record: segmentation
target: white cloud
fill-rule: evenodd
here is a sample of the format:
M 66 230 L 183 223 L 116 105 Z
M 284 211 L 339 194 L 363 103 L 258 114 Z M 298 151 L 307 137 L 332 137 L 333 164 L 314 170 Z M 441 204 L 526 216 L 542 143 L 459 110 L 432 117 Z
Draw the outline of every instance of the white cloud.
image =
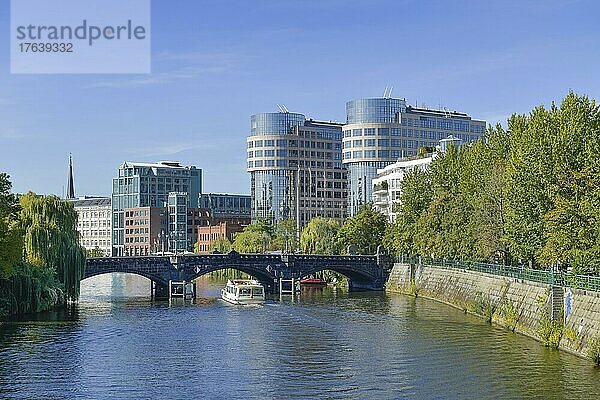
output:
M 163 156 L 170 156 L 179 154 L 188 151 L 205 151 L 218 149 L 220 145 L 214 142 L 208 143 L 209 142 L 196 143 L 191 142 L 187 143 L 159 143 L 140 148 L 135 148 L 128 154 L 133 157 L 140 157 L 149 158 Z
M 158 69 L 163 71 L 131 78 L 117 79 L 97 82 L 86 86 L 87 89 L 102 88 L 126 88 L 139 87 L 171 83 L 178 81 L 198 78 L 210 74 L 220 73 L 232 70 L 239 64 L 239 58 L 232 54 L 226 53 L 206 53 L 196 52 L 180 53 L 162 52 L 153 57 L 155 65 L 158 64 Z

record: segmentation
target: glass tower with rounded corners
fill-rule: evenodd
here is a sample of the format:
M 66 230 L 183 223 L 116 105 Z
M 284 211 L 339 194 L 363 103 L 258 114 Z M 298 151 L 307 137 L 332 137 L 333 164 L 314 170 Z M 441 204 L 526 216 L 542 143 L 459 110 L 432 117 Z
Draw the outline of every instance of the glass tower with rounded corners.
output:
M 342 124 L 308 119 L 302 114 L 288 112 L 260 113 L 251 116 L 251 133 L 247 140 L 247 170 L 251 175 L 251 220 L 267 219 L 274 225 L 285 219 L 293 219 L 298 227 L 302 227 L 312 218 L 317 216 L 336 219 L 342 221 L 346 215 L 347 174 L 342 164 L 341 144 Z

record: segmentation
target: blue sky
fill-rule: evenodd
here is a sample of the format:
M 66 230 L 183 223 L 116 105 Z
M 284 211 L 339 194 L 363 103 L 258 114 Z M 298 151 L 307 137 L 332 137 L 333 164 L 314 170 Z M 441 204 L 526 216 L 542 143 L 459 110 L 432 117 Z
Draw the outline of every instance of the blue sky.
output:
M 560 100 L 571 90 L 597 99 L 600 88 L 600 32 L 597 27 L 600 4 L 595 1 L 396 1 L 318 0 L 240 1 L 152 0 L 152 75 L 11 75 L 9 53 L 9 0 L 0 0 L 0 145 L 0 170 L 11 174 L 15 192 L 64 193 L 69 151 L 74 155 L 76 194 L 110 194 L 112 177 L 122 161 L 178 160 L 204 169 L 204 191 L 249 193 L 249 176 L 245 170 L 245 142 L 251 113 L 276 111 L 276 104 L 285 104 L 287 108 L 320 119 L 344 121 L 346 100 L 381 96 L 386 85 L 394 85 L 393 97 L 406 98 L 409 103 L 433 107 L 444 106 L 492 123 L 504 122 L 511 113 L 528 113 L 534 106 Z

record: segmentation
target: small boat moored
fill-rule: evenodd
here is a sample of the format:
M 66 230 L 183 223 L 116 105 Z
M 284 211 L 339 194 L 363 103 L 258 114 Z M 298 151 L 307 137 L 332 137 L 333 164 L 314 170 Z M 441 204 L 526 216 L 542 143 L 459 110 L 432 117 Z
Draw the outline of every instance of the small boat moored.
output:
M 300 286 L 317 287 L 322 287 L 327 285 L 327 282 L 319 278 L 309 277 L 300 280 Z
M 233 304 L 262 304 L 265 300 L 265 291 L 263 286 L 256 280 L 228 280 L 226 287 L 222 289 L 221 294 L 222 299 Z

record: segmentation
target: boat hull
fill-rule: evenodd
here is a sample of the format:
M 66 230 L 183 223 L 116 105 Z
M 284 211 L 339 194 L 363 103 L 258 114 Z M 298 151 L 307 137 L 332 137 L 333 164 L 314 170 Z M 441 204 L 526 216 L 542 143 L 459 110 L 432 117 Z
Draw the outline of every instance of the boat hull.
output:
M 223 300 L 231 304 L 238 305 L 247 305 L 264 304 L 265 300 L 238 300 L 232 299 L 225 297 L 222 296 L 222 300 Z
M 263 296 L 249 297 L 245 297 L 239 298 L 232 294 L 228 293 L 224 290 L 222 290 L 221 295 L 221 299 L 231 304 L 238 305 L 246 305 L 259 304 L 263 304 L 265 301 L 264 294 Z

